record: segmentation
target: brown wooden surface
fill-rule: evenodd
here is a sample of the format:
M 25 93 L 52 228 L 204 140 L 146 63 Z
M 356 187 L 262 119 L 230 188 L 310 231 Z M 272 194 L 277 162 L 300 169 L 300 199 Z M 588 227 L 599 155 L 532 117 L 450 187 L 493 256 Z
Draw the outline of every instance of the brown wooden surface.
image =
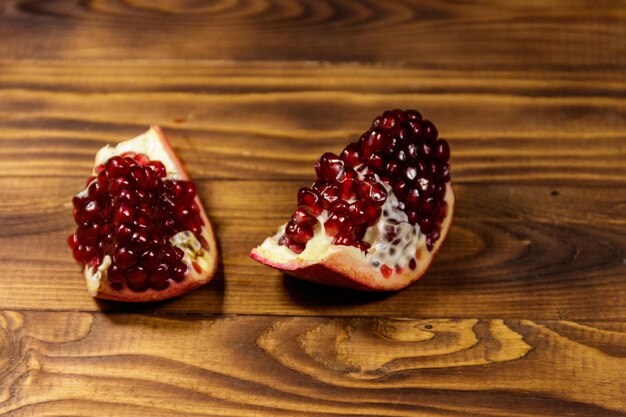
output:
M 15 416 L 357 416 L 626 416 L 626 2 L 616 1 L 323 1 L 60 0 L 56 1 L 10 0 L 0 3 L 0 397 L 0 415 Z M 326 150 L 337 151 L 360 134 L 378 112 L 391 107 L 416 107 L 433 120 L 452 145 L 452 167 L 458 203 L 454 226 L 433 268 L 422 281 L 396 294 L 366 294 L 312 285 L 284 276 L 250 260 L 246 253 L 279 225 L 294 208 L 296 189 L 311 181 L 314 159 Z M 72 228 L 70 196 L 79 191 L 98 147 L 139 134 L 151 124 L 162 125 L 199 188 L 200 195 L 216 227 L 221 248 L 220 270 L 214 282 L 177 300 L 135 307 L 91 300 L 64 241 Z

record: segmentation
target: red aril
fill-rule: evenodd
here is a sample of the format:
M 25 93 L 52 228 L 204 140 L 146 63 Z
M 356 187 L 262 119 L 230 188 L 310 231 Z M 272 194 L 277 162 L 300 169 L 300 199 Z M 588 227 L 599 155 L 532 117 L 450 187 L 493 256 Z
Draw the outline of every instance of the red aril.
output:
M 450 148 L 447 141 L 437 138 L 438 132 L 433 123 L 423 119 L 420 113 L 414 110 L 396 110 L 385 112 L 374 120 L 370 129 L 362 135 L 358 141 L 348 144 L 338 155 L 330 152 L 323 154 L 315 165 L 316 179 L 311 188 L 302 188 L 298 193 L 297 208 L 290 222 L 280 227 L 276 235 L 268 238 L 251 252 L 251 258 L 294 276 L 320 283 L 373 291 L 397 290 L 405 287 L 418 279 L 425 273 L 446 236 L 452 220 L 455 199 L 450 180 Z
M 149 131 L 133 139 L 100 149 L 96 156 L 93 173 L 85 189 L 73 198 L 74 216 L 77 228 L 67 241 L 76 261 L 84 266 L 84 276 L 88 291 L 94 297 L 119 301 L 136 302 L 156 301 L 181 295 L 210 281 L 215 274 L 217 263 L 217 248 L 211 225 L 196 193 L 195 183 L 191 182 L 159 127 L 152 127 Z

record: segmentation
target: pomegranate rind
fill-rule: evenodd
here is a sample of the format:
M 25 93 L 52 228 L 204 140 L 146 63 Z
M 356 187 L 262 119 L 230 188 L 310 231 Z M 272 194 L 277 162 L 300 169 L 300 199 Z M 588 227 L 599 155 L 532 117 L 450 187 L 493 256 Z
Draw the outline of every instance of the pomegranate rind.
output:
M 84 269 L 84 276 L 88 293 L 95 298 L 126 302 L 150 302 L 163 300 L 179 296 L 199 287 L 211 281 L 217 269 L 218 254 L 216 241 L 211 223 L 198 196 L 194 200 L 200 210 L 200 216 L 204 223 L 201 234 L 207 243 L 208 250 L 203 251 L 203 258 L 200 262 L 203 266 L 199 273 L 191 265 L 187 265 L 187 271 L 183 280 L 178 282 L 168 278 L 169 287 L 160 291 L 150 288 L 141 292 L 132 291 L 125 287 L 120 290 L 112 288 L 106 277 L 106 272 L 98 274 L 86 265 Z M 152 126 L 149 130 L 134 138 L 120 143 L 114 147 L 106 146 L 97 153 L 93 171 L 95 174 L 97 166 L 112 156 L 128 151 L 129 146 L 134 152 L 147 154 L 150 159 L 159 160 L 168 168 L 174 167 L 176 174 L 176 179 L 190 180 L 182 164 L 175 154 L 167 138 L 158 126 Z
M 263 264 L 279 270 L 283 273 L 316 283 L 366 291 L 395 291 L 405 288 L 421 278 L 429 268 L 446 238 L 453 219 L 455 200 L 455 196 L 452 186 L 449 182 L 446 187 L 446 195 L 444 199 L 448 205 L 447 215 L 442 224 L 440 235 L 432 250 L 428 251 L 424 245 L 420 246 L 420 257 L 416 269 L 404 271 L 400 274 L 394 273 L 388 278 L 384 277 L 379 270 L 372 267 L 366 255 L 356 247 L 333 245 L 330 251 L 323 257 L 313 260 L 307 260 L 297 259 L 292 262 L 282 262 L 273 258 L 271 251 L 265 250 L 259 246 L 253 249 L 250 254 L 251 258 Z M 278 239 L 276 236 L 267 239 Z

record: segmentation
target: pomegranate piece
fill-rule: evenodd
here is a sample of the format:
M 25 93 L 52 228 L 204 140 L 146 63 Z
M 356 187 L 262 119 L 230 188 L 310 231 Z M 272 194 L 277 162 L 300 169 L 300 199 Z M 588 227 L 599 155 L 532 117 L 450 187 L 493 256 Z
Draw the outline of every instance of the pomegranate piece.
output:
M 446 236 L 453 216 L 454 196 L 450 179 L 450 148 L 447 140 L 439 139 L 436 127 L 415 110 L 396 110 L 387 111 L 375 118 L 369 130 L 362 134 L 359 140 L 348 144 L 338 155 L 330 152 L 324 153 L 315 164 L 316 179 L 312 187 L 299 189 L 297 200 L 298 207 L 289 222 L 281 227 L 276 235 L 268 238 L 250 254 L 253 259 L 298 277 L 321 283 L 374 291 L 396 290 L 406 287 L 425 273 Z
M 92 177 L 87 183 L 87 187 L 73 198 L 73 214 L 77 227 L 67 241 L 76 261 L 84 266 L 84 276 L 88 291 L 94 297 L 119 301 L 136 302 L 156 301 L 181 295 L 210 281 L 214 275 L 217 264 L 217 249 L 211 225 L 197 196 L 195 183 L 191 182 L 159 127 L 152 127 L 149 131 L 133 139 L 119 143 L 116 147 L 106 146 L 97 153 Z

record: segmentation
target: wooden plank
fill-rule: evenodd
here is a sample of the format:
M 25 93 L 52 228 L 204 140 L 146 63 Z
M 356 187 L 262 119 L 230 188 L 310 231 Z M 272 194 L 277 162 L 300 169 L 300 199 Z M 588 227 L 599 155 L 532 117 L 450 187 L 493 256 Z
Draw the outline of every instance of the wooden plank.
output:
M 16 58 L 28 57 L 81 59 L 90 58 L 110 58 L 274 60 L 389 62 L 407 63 L 426 68 L 472 70 L 480 69 L 557 70 L 579 71 L 608 70 L 623 71 L 626 64 L 626 5 L 623 1 L 593 2 L 562 0 L 548 2 L 510 2 L 494 0 L 473 3 L 439 0 L 426 4 L 417 1 L 323 0 L 298 0 L 276 3 L 271 2 L 223 1 L 210 3 L 181 1 L 153 2 L 139 0 L 82 2 L 63 0 L 51 3 L 7 0 L 0 7 L 0 56 Z
M 220 317 L 154 316 L 69 312 L 1 311 L 0 413 L 17 417 L 38 415 L 143 416 L 313 416 L 544 416 L 625 416 L 626 411 L 624 374 L 626 370 L 626 322 L 587 322 L 484 319 L 390 319 L 378 318 Z
M 370 315 L 438 317 L 498 317 L 542 319 L 626 319 L 626 283 L 624 273 L 626 216 L 623 209 L 626 193 L 625 188 L 599 187 L 485 186 L 474 184 L 457 186 L 457 214 L 450 236 L 431 271 L 422 281 L 399 293 L 382 295 L 358 293 L 308 284 L 282 275 L 249 259 L 247 253 L 287 219 L 294 207 L 296 190 L 302 185 L 297 181 L 203 181 L 199 181 L 199 193 L 216 227 L 222 254 L 220 271 L 215 281 L 204 288 L 173 301 L 135 308 L 139 311 L 170 311 L 192 313 L 332 315 L 366 316 Z M 22 309 L 125 310 L 126 306 L 109 303 L 96 304 L 85 292 L 79 270 L 65 245 L 65 238 L 73 228 L 70 197 L 81 188 L 82 180 L 74 178 L 31 178 L 27 183 L 21 178 L 2 177 L 0 181 L 3 197 L 0 201 L 0 258 L 3 268 L 0 278 L 0 308 Z
M 453 179 L 458 183 L 626 183 L 626 141 L 622 133 L 626 128 L 626 83 L 611 77 L 601 79 L 573 77 L 561 79 L 541 74 L 439 72 L 344 65 L 335 66 L 264 64 L 165 63 L 117 61 L 96 63 L 19 61 L 0 61 L 0 176 L 82 175 L 89 170 L 95 150 L 107 143 L 133 137 L 152 124 L 164 124 L 174 146 L 194 178 L 275 179 L 310 179 L 314 161 L 325 151 L 339 152 L 350 140 L 356 140 L 381 110 L 397 107 L 417 107 L 435 122 L 452 147 Z

